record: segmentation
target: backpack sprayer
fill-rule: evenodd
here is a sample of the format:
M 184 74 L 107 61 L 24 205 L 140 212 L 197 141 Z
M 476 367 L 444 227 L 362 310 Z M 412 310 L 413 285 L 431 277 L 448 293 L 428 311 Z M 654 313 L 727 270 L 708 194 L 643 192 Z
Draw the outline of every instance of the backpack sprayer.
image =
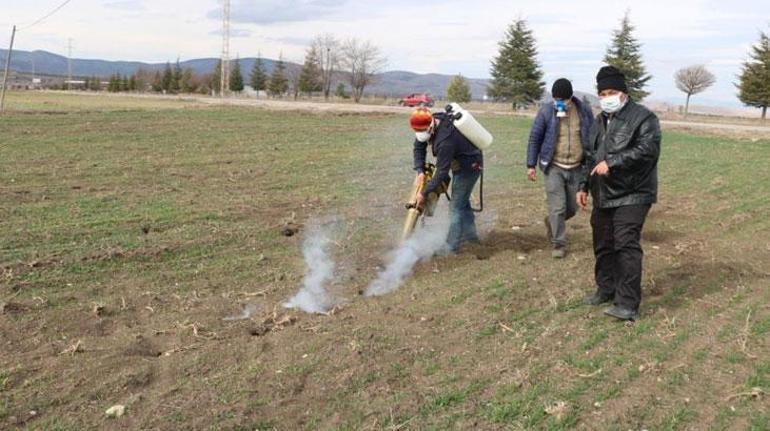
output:
M 407 213 L 401 237 L 402 241 L 406 240 L 414 230 L 418 219 L 420 215 L 433 216 L 440 194 L 446 194 L 449 199 L 448 190 L 449 183 L 442 183 L 436 190 L 425 197 L 423 208 L 418 208 L 416 204 L 418 195 L 422 193 L 428 183 L 435 174 L 435 165 L 426 162 L 424 169 L 425 176 L 422 181 L 414 184 L 406 205 Z M 481 151 L 485 150 L 492 144 L 493 136 L 466 110 L 456 103 L 452 103 L 444 107 L 448 118 L 459 132 Z M 480 205 L 479 209 L 473 208 L 474 212 L 481 212 L 483 208 L 483 170 L 482 168 L 480 182 Z
M 417 207 L 417 199 L 434 176 L 436 168 L 434 164 L 429 163 L 425 163 L 424 168 L 424 176 L 423 180 L 415 183 L 409 195 L 409 199 L 405 206 L 407 210 L 407 214 L 403 228 L 401 240 L 405 242 L 414 230 L 418 219 L 422 215 L 432 217 L 434 213 L 440 194 L 447 194 L 449 182 L 444 182 L 439 185 L 435 191 L 426 196 L 422 208 Z

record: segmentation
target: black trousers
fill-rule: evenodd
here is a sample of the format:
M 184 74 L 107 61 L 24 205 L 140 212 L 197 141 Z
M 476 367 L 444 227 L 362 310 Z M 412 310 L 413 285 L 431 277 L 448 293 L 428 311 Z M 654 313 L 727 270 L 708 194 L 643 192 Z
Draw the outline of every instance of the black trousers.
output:
M 591 221 L 593 232 L 593 242 L 595 258 L 595 278 L 598 290 L 602 296 L 613 297 L 616 305 L 634 310 L 638 310 L 641 300 L 641 283 L 643 252 L 640 243 L 641 232 L 651 204 L 622 206 L 615 208 L 594 208 L 592 212 Z

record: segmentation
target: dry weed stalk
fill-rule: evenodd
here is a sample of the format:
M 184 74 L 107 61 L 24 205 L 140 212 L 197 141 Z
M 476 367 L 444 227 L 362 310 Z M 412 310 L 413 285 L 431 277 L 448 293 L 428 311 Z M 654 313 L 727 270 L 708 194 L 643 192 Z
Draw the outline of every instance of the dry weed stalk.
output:
M 750 309 L 746 317 L 745 321 L 745 325 L 741 335 L 741 340 L 740 344 L 741 350 L 745 355 L 751 359 L 757 359 L 757 356 L 752 354 L 748 352 L 748 348 L 747 345 L 749 340 L 750 334 L 750 321 L 752 310 Z
M 67 354 L 73 355 L 77 353 L 83 352 L 81 340 L 77 340 L 77 342 L 71 346 L 64 350 L 60 352 L 60 355 Z
M 758 387 L 753 387 L 750 391 L 742 392 L 731 395 L 726 398 L 725 397 L 725 401 L 730 401 L 736 398 L 745 397 L 749 397 L 753 399 L 760 398 L 767 393 Z

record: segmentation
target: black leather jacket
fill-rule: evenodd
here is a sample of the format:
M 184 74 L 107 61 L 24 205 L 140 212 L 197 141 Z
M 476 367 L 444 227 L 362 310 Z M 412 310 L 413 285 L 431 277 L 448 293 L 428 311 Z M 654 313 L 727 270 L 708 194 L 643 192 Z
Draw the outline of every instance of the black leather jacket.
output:
M 584 158 L 580 186 L 580 190 L 591 192 L 595 207 L 604 208 L 611 208 L 629 205 L 655 204 L 657 197 L 657 164 L 660 152 L 661 138 L 660 126 L 657 116 L 645 107 L 635 103 L 629 99 L 625 106 L 610 118 L 604 113 L 599 113 L 590 130 L 588 142 L 584 146 Z M 603 160 L 607 162 L 610 169 L 607 176 L 589 175 L 595 166 Z

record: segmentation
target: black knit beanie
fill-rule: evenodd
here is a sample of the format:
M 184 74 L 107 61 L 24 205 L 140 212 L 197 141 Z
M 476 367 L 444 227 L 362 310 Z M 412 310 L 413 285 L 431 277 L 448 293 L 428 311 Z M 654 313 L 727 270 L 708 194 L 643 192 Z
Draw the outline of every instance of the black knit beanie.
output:
M 604 66 L 599 71 L 596 77 L 597 81 L 597 93 L 607 89 L 612 89 L 628 93 L 628 89 L 625 80 L 625 75 L 613 66 Z
M 560 78 L 553 83 L 552 90 L 552 97 L 555 99 L 561 99 L 566 100 L 570 99 L 573 95 L 573 89 L 570 81 L 564 78 Z

